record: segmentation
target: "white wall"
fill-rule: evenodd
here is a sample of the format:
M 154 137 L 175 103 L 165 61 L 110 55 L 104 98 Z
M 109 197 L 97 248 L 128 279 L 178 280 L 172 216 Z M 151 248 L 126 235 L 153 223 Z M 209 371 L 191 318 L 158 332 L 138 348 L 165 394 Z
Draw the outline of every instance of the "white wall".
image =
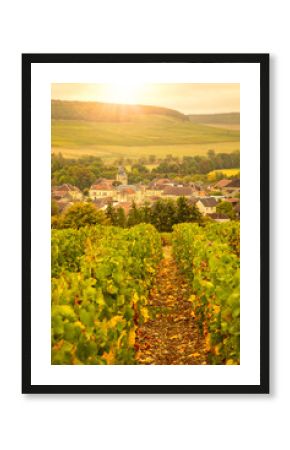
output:
M 91 0 L 63 2 L 52 0 L 48 2 L 11 0 L 2 4 L 0 33 L 1 51 L 1 103 L 0 107 L 1 139 L 1 183 L 3 182 L 1 201 L 1 296 L 1 396 L 0 407 L 2 412 L 0 442 L 5 450 L 17 448 L 33 450 L 94 448 L 105 449 L 174 449 L 178 448 L 227 449 L 262 448 L 266 450 L 279 447 L 286 448 L 289 441 L 289 322 L 290 318 L 289 259 L 289 214 L 283 206 L 289 193 L 289 82 L 290 78 L 288 17 L 287 1 L 255 2 L 247 0 L 237 3 L 225 0 L 196 2 L 183 0 L 111 1 L 98 2 Z M 20 298 L 20 194 L 21 96 L 21 52 L 271 52 L 271 91 L 272 196 L 273 202 L 271 219 L 273 240 L 271 257 L 272 273 L 272 347 L 271 396 L 54 396 L 46 395 L 23 396 L 20 392 L 21 365 L 20 354 L 21 309 Z

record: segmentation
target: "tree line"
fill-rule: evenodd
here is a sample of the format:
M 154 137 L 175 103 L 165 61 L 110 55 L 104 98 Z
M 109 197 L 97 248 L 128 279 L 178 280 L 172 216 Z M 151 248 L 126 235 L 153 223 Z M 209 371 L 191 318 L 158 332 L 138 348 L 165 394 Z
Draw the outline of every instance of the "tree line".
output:
M 98 224 L 119 226 L 123 228 L 127 227 L 131 227 L 141 223 L 148 223 L 154 225 L 159 232 L 171 232 L 173 225 L 186 222 L 195 222 L 200 223 L 203 219 L 198 209 L 183 197 L 179 197 L 177 201 L 161 199 L 151 205 L 147 203 L 141 206 L 137 206 L 134 201 L 127 216 L 121 207 L 115 208 L 110 203 L 105 211 L 98 210 L 94 204 L 90 202 L 86 203 L 79 202 L 75 203 L 59 215 L 55 208 L 55 204 L 52 205 L 52 228 L 73 228 L 78 229 L 84 226 Z
M 52 163 L 51 178 L 52 185 L 71 184 L 86 192 L 93 183 L 99 178 L 104 178 L 115 179 L 119 165 L 130 164 L 131 169 L 128 173 L 128 180 L 129 184 L 143 183 L 147 184 L 156 178 L 170 178 L 185 182 L 198 180 L 207 181 L 206 174 L 213 170 L 232 168 L 236 168 L 240 167 L 240 154 L 238 151 L 230 153 L 217 153 L 213 150 L 209 150 L 206 156 L 185 156 L 181 158 L 175 157 L 171 155 L 167 155 L 163 160 L 159 160 L 156 167 L 150 170 L 147 165 L 157 161 L 151 154 L 146 158 L 140 158 L 134 161 L 120 158 L 111 165 L 105 165 L 101 158 L 93 157 L 85 157 L 78 159 L 67 159 L 63 157 L 61 153 L 57 154 L 52 154 Z

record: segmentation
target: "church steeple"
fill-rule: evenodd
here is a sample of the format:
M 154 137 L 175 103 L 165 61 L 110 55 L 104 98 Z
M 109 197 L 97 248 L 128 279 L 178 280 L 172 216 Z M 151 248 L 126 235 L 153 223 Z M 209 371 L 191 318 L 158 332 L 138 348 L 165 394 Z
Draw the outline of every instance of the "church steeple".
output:
M 123 185 L 127 185 L 128 183 L 128 177 L 124 167 L 123 166 L 119 166 L 118 169 L 116 180 L 120 182 Z

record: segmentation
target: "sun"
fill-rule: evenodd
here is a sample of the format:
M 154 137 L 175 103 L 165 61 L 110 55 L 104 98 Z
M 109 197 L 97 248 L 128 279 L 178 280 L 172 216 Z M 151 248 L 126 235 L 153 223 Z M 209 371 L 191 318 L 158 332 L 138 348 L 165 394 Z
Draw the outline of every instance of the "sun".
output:
M 141 94 L 142 90 L 142 86 L 140 83 L 128 82 L 129 83 L 123 82 L 115 83 L 106 85 L 106 95 L 107 101 L 111 103 L 128 104 L 137 104 L 140 100 L 139 101 Z

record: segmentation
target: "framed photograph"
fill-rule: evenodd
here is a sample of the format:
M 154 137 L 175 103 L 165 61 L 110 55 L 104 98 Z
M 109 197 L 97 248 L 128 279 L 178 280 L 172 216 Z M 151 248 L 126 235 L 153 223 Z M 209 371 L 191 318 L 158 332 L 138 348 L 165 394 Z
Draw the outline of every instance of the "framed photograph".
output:
M 170 393 L 174 394 L 215 393 L 269 393 L 269 54 L 22 54 L 22 141 L 23 153 L 22 250 L 23 284 L 22 325 L 22 393 Z

